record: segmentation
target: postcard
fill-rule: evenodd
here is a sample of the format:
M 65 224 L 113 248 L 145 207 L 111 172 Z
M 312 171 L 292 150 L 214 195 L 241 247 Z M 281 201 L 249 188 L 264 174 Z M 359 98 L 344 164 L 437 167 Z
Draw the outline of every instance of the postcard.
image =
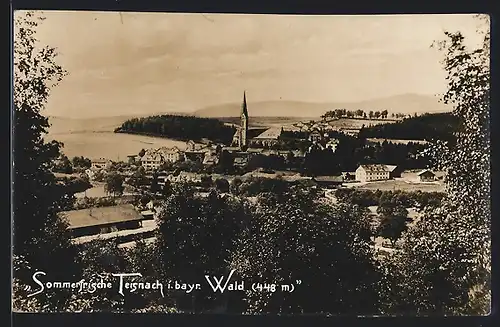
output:
M 18 11 L 14 12 L 13 113 L 13 156 L 12 311 L 34 313 L 61 312 L 272 314 L 281 315 L 364 316 L 488 315 L 491 307 L 490 190 L 490 74 L 489 17 L 485 15 L 283 15 L 69 11 Z

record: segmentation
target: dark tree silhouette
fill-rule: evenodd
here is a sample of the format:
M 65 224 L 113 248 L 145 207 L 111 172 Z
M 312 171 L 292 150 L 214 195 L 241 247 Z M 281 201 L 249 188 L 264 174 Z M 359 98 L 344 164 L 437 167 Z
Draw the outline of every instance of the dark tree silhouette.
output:
M 32 269 L 46 272 L 51 280 L 70 280 L 77 277 L 76 250 L 71 244 L 66 222 L 56 214 L 61 210 L 69 210 L 71 197 L 63 186 L 58 185 L 54 176 L 49 170 L 55 160 L 59 157 L 61 144 L 56 142 L 45 142 L 43 137 L 49 126 L 48 120 L 42 114 L 51 90 L 67 73 L 55 61 L 56 53 L 54 48 L 36 45 L 36 28 L 42 19 L 31 12 L 16 14 L 14 45 L 14 133 L 14 199 L 13 203 L 14 217 L 14 283 L 31 282 Z M 64 308 L 69 295 L 62 291 L 57 293 L 47 292 L 34 299 L 48 311 Z M 21 302 L 15 302 L 19 310 L 29 310 L 34 308 L 25 307 L 22 302 L 26 294 L 26 290 L 14 294 Z M 20 258 L 28 263 L 23 267 L 19 266 Z

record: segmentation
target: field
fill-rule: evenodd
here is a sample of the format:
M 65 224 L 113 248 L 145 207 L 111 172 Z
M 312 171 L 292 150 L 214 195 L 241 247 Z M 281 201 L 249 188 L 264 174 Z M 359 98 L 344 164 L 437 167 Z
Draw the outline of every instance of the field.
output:
M 300 122 L 305 122 L 311 120 L 319 120 L 319 117 L 312 117 L 308 118 L 300 117 L 254 117 L 250 116 L 249 119 L 249 128 L 256 127 L 254 128 L 261 127 L 279 127 L 285 125 L 289 125 Z M 218 117 L 218 119 L 224 122 L 239 125 L 240 123 L 240 117 Z
M 417 191 L 419 190 L 423 192 L 444 192 L 444 188 L 443 184 L 439 182 L 431 183 L 408 183 L 403 180 L 389 180 L 385 181 L 370 182 L 365 184 L 351 184 L 350 187 L 358 189 L 372 190 L 376 190 L 378 189 L 382 191 L 396 190 L 407 191 Z
M 328 123 L 330 126 L 348 129 L 360 129 L 364 126 L 365 127 L 373 126 L 383 124 L 394 123 L 398 120 L 384 119 L 372 119 L 350 118 L 341 118 L 341 119 L 329 121 Z
M 328 126 L 346 129 L 359 129 L 364 126 L 367 127 L 382 124 L 393 123 L 397 120 L 385 119 L 386 120 L 378 119 L 347 118 L 343 118 L 329 121 L 324 121 L 319 117 L 255 117 L 249 116 L 249 127 L 272 127 L 291 126 L 302 122 L 307 124 L 311 121 L 315 122 L 314 126 Z M 239 125 L 240 121 L 240 117 L 218 117 L 218 119 L 224 122 Z

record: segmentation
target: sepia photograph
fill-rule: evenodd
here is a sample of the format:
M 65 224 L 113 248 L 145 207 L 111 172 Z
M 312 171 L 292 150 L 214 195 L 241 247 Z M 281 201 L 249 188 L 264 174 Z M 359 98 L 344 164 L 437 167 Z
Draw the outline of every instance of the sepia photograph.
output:
M 487 316 L 491 312 L 490 141 L 490 17 L 482 14 L 306 15 L 16 10 L 13 23 L 12 102 L 12 311 L 19 313 L 125 313 L 353 316 Z

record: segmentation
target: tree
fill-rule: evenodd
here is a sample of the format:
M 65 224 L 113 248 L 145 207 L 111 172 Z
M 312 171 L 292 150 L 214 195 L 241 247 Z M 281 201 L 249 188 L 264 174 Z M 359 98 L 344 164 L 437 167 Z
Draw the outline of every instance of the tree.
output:
M 161 263 L 163 278 L 167 280 L 181 280 L 186 283 L 199 281 L 200 276 L 208 275 L 213 276 L 227 275 L 229 271 L 228 263 L 230 254 L 234 249 L 236 240 L 239 236 L 241 226 L 247 221 L 248 213 L 243 201 L 230 197 L 221 197 L 215 192 L 211 192 L 208 197 L 196 197 L 192 188 L 187 185 L 177 184 L 173 192 L 159 208 L 157 220 L 158 227 L 157 234 L 157 245 L 160 250 L 159 258 Z M 210 289 L 204 288 L 202 290 L 188 294 L 184 292 L 178 298 L 180 307 L 197 312 L 210 309 L 219 296 Z
M 162 192 L 163 197 L 167 197 L 171 195 L 172 193 L 173 187 L 170 181 L 169 180 L 165 180 L 165 183 L 161 189 L 161 194 Z
M 374 116 L 374 112 L 370 110 L 368 115 L 371 120 Z
M 387 110 L 383 110 L 381 113 L 381 117 L 385 119 L 386 117 L 387 119 L 388 111 Z
M 390 207 L 384 212 L 383 210 L 382 217 L 380 223 L 378 227 L 378 234 L 383 237 L 389 239 L 394 246 L 395 242 L 400 238 L 403 232 L 407 229 L 408 215 L 408 211 L 403 207 Z M 381 208 L 381 206 L 378 207 Z
M 229 181 L 228 183 L 227 179 L 221 178 L 219 178 L 215 180 L 215 184 L 218 191 L 224 193 L 225 193 L 229 192 L 230 186 Z
M 89 168 L 91 167 L 91 160 L 82 156 L 78 157 L 79 156 L 75 156 L 72 160 L 72 164 L 74 167 Z
M 134 187 L 138 188 L 141 186 L 146 185 L 148 181 L 147 181 L 145 169 L 143 167 L 139 167 L 130 177 L 127 182 L 130 185 Z
M 39 44 L 36 38 L 36 28 L 43 19 L 32 12 L 17 11 L 15 16 L 14 55 L 14 87 L 13 94 L 14 116 L 13 126 L 15 135 L 14 142 L 14 194 L 13 207 L 14 213 L 13 248 L 15 260 L 14 265 L 20 260 L 28 262 L 28 266 L 16 267 L 14 277 L 18 283 L 31 283 L 32 269 L 45 271 L 52 280 L 70 280 L 78 275 L 78 267 L 76 263 L 76 250 L 71 244 L 66 222 L 56 214 L 59 210 L 67 210 L 67 201 L 72 198 L 63 187 L 57 184 L 54 176 L 49 170 L 55 159 L 59 157 L 61 142 L 44 142 L 43 135 L 47 133 L 49 122 L 42 114 L 51 91 L 63 78 L 67 74 L 63 68 L 56 63 L 56 49 Z M 39 295 L 36 300 L 48 311 L 64 308 L 70 295 L 63 292 L 47 292 Z M 14 297 L 23 295 L 16 293 Z M 62 264 L 66 269 L 60 269 Z
M 237 250 L 232 257 L 232 267 L 237 270 L 239 276 L 250 283 L 295 284 L 295 280 L 301 280 L 300 286 L 296 284 L 293 294 L 280 291 L 273 292 L 246 290 L 249 312 L 290 314 L 295 313 L 368 314 L 378 311 L 377 281 L 378 275 L 370 245 L 370 237 L 371 233 L 366 209 L 348 204 L 333 206 L 319 202 L 320 196 L 313 188 L 300 186 L 290 188 L 282 198 L 269 193 L 259 196 L 251 223 L 245 228 L 239 241 Z
M 58 159 L 54 161 L 52 171 L 55 172 L 69 174 L 73 173 L 73 168 L 71 162 L 65 155 L 61 155 Z
M 105 190 L 106 192 L 111 194 L 114 196 L 123 194 L 124 188 L 123 181 L 124 183 L 124 177 L 121 175 L 117 173 L 114 172 L 109 174 L 105 177 Z
M 139 156 L 142 157 L 144 156 L 146 152 L 145 149 L 141 149 L 139 153 Z
M 213 182 L 212 177 L 209 175 L 202 175 L 201 178 L 201 186 L 204 188 L 210 188 L 212 186 Z
M 231 193 L 236 195 L 240 193 L 240 188 L 243 183 L 241 179 L 237 177 L 233 179 L 230 185 L 230 189 Z
M 430 147 L 429 151 L 436 159 L 438 168 L 446 169 L 447 174 L 445 179 L 447 194 L 439 207 L 426 210 L 423 216 L 403 237 L 402 251 L 398 252 L 391 258 L 388 270 L 394 273 L 391 293 L 398 295 L 398 300 L 392 299 L 392 310 L 398 312 L 425 314 L 487 314 L 490 310 L 490 285 L 491 265 L 490 232 L 490 160 L 489 99 L 490 95 L 489 52 L 489 25 L 484 33 L 484 45 L 477 49 L 468 49 L 464 44 L 464 38 L 459 32 L 455 33 L 445 32 L 446 40 L 437 44 L 444 53 L 443 63 L 447 72 L 448 88 L 442 99 L 446 102 L 453 103 L 455 107 L 453 113 L 461 122 L 453 140 L 446 142 L 438 142 Z
M 155 194 L 161 190 L 161 188 L 158 179 L 158 174 L 154 173 L 151 180 L 150 188 L 150 192 L 154 194 Z

